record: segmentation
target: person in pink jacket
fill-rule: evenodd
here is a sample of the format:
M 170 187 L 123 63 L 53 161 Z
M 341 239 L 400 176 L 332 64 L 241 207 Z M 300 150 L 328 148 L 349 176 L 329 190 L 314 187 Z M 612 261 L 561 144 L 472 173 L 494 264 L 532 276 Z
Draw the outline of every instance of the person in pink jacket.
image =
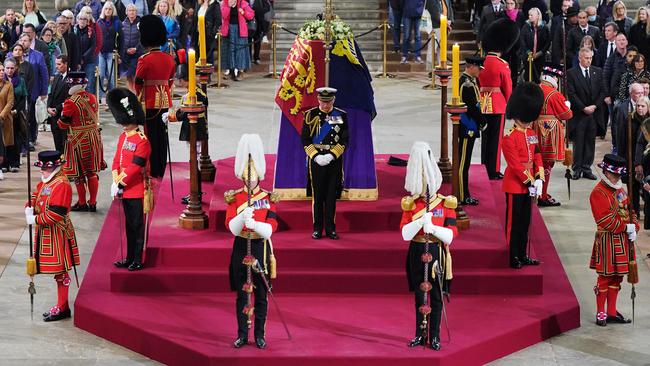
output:
M 241 71 L 250 69 L 251 63 L 248 42 L 248 37 L 249 31 L 247 22 L 253 20 L 254 16 L 254 12 L 247 1 L 243 0 L 224 0 L 221 5 L 222 22 L 221 29 L 222 40 L 221 47 L 221 67 L 226 70 L 225 75 L 231 75 L 234 81 L 241 81 Z

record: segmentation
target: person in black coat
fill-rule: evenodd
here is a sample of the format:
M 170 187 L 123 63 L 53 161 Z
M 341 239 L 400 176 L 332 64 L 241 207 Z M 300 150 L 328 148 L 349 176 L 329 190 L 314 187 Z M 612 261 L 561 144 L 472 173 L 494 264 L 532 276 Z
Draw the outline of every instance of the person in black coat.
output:
M 55 76 L 51 86 L 47 101 L 47 111 L 49 115 L 48 120 L 51 126 L 51 129 L 56 151 L 64 151 L 65 143 L 67 136 L 67 131 L 59 128 L 57 122 L 60 118 L 63 107 L 63 104 L 68 97 L 69 85 L 65 81 L 68 70 L 68 59 L 67 55 L 59 55 L 55 61 L 55 67 L 58 74 Z
M 636 148 L 634 154 L 635 180 L 637 181 L 641 180 L 640 185 L 642 185 L 642 194 L 644 202 L 644 229 L 646 230 L 650 229 L 650 148 L 648 145 L 650 142 L 650 118 L 646 118 L 641 125 L 639 135 L 636 144 Z M 644 102 L 650 102 L 646 97 Z
M 499 0 L 491 0 L 491 2 L 484 6 L 481 12 L 479 24 L 478 39 L 479 43 L 482 43 L 482 38 L 490 24 L 491 24 L 496 20 L 504 17 L 505 5 Z
M 515 88 L 517 84 L 519 72 L 521 68 L 522 59 L 519 56 L 519 49 L 520 43 L 516 42 L 508 53 L 504 54 L 503 57 L 508 63 L 511 71 L 512 87 Z M 521 10 L 517 8 L 517 4 L 516 0 L 506 0 L 506 5 L 504 13 L 504 16 L 516 23 L 518 29 L 522 28 L 526 20 Z
M 557 19 L 559 22 L 553 31 L 551 31 L 553 35 L 551 59 L 554 64 L 570 65 L 571 60 L 568 56 L 568 48 L 567 51 L 566 59 L 563 59 L 564 49 L 565 45 L 568 46 L 567 41 L 568 35 L 574 27 L 578 27 L 578 16 L 579 10 L 577 7 L 573 6 L 566 11 L 566 20 L 564 23 L 564 31 L 562 27 L 562 17 L 557 17 L 553 19 L 554 25 Z
M 566 48 L 568 64 L 567 63 L 567 68 L 569 68 L 572 60 L 576 57 L 578 51 L 579 51 L 583 36 L 590 35 L 594 41 L 594 45 L 600 44 L 600 31 L 597 27 L 588 25 L 588 14 L 584 11 L 580 11 L 578 14 L 578 26 L 571 29 L 567 35 L 567 48 Z
M 394 52 L 398 53 L 401 49 L 401 30 L 403 10 L 404 4 L 404 0 L 389 0 L 389 3 L 392 10 L 393 16 L 392 30 L 393 36 L 393 48 Z
M 576 180 L 582 177 L 593 180 L 597 179 L 590 169 L 594 159 L 595 141 L 598 120 L 601 116 L 602 102 L 606 93 L 602 70 L 591 65 L 593 51 L 583 48 L 579 53 L 579 66 L 567 71 L 567 92 L 574 117 L 569 121 L 568 136 L 573 142 L 573 173 L 572 178 Z
M 642 7 L 638 10 L 636 15 L 635 22 L 630 29 L 629 34 L 628 40 L 630 44 L 636 46 L 640 53 L 648 60 L 650 59 L 650 40 L 649 33 L 650 29 L 648 23 L 648 10 Z
M 70 19 L 64 14 L 71 11 L 64 11 L 62 15 L 57 20 L 57 32 L 62 35 L 68 53 L 69 65 L 69 70 L 76 71 L 80 70 L 81 64 L 81 47 L 79 37 L 73 32 L 70 23 Z
M 260 52 L 262 39 L 268 32 L 270 23 L 265 20 L 265 14 L 272 9 L 269 0 L 250 0 L 252 9 L 254 10 L 257 26 L 254 33 L 249 33 L 249 41 L 253 43 L 251 49 L 251 59 L 253 63 L 258 64 L 260 63 Z
M 215 38 L 222 24 L 221 13 L 219 1 L 215 0 L 201 0 L 197 7 L 197 11 L 195 12 L 197 19 L 196 24 L 198 24 L 198 14 L 205 14 L 205 32 L 206 36 L 207 58 L 208 63 L 214 64 L 214 52 L 216 44 Z M 198 34 L 198 29 L 194 34 L 193 44 L 197 45 L 197 50 L 199 45 Z
M 533 58 L 532 73 L 532 79 L 535 83 L 539 83 L 540 74 L 545 61 L 545 57 L 551 45 L 550 31 L 543 21 L 539 20 L 540 16 L 540 10 L 535 7 L 528 11 L 529 19 L 521 29 L 519 51 L 519 56 L 523 63 L 524 80 L 530 81 L 528 59 L 528 54 L 532 53 Z M 537 40 L 535 44 L 535 37 Z

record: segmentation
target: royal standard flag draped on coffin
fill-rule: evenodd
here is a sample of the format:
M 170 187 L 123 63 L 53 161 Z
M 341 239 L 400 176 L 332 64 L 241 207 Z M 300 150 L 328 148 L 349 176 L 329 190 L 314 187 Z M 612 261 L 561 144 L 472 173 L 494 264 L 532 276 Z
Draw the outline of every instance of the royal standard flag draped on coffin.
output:
M 278 192 L 283 199 L 306 199 L 307 158 L 300 140 L 304 111 L 318 106 L 316 89 L 325 85 L 325 52 L 324 41 L 307 39 L 297 36 L 285 62 L 280 78 L 280 83 L 275 100 L 282 112 L 274 184 L 274 190 Z M 370 73 L 357 43 L 352 36 L 344 39 L 336 40 L 330 53 L 330 65 L 329 86 L 337 89 L 335 106 L 346 111 L 348 115 L 349 131 L 349 143 L 343 156 L 344 162 L 344 177 L 342 198 L 356 200 L 376 200 L 378 195 L 371 127 L 371 123 L 376 114 Z

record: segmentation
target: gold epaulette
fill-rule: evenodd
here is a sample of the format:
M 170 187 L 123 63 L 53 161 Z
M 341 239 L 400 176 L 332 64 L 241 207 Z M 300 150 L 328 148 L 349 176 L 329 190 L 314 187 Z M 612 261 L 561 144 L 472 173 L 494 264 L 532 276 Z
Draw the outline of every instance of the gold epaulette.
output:
M 224 192 L 224 199 L 227 204 L 231 204 L 231 203 L 235 202 L 235 198 L 236 194 L 244 190 L 241 188 L 237 190 L 229 190 Z
M 516 128 L 513 127 L 509 128 L 507 131 L 506 129 L 505 136 L 509 136 L 515 129 Z
M 452 195 L 447 196 L 441 195 L 438 196 L 444 199 L 443 207 L 451 209 L 456 209 L 458 205 L 458 202 L 456 197 Z
M 411 211 L 415 209 L 415 201 L 413 197 L 414 196 L 404 196 L 401 201 L 401 207 L 403 211 Z
M 266 192 L 269 194 L 269 198 L 272 203 L 276 203 L 280 201 L 280 195 L 277 193 L 272 191 L 270 192 Z

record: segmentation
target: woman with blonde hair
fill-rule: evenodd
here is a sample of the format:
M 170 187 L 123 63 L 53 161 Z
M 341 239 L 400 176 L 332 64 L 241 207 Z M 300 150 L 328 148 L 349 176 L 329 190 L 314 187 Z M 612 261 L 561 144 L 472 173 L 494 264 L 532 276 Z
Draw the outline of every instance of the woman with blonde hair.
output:
M 180 27 L 178 21 L 168 0 L 158 0 L 154 9 L 153 14 L 159 16 L 163 21 L 166 31 L 166 35 L 168 42 L 161 47 L 161 51 L 171 53 L 175 52 L 177 39 L 180 33 Z M 182 8 L 179 4 L 178 8 Z
M 627 16 L 627 9 L 625 5 L 622 0 L 619 0 L 614 3 L 611 17 L 607 19 L 607 22 L 611 21 L 617 24 L 620 32 L 622 32 L 629 38 L 630 29 L 633 23 L 632 19 Z
M 115 75 L 118 71 L 118 65 L 113 63 L 113 52 L 120 49 L 120 43 L 122 38 L 121 33 L 121 23 L 116 13 L 115 5 L 110 1 L 106 1 L 103 7 L 98 24 L 102 34 L 102 46 L 99 53 L 100 87 L 100 100 L 104 97 L 106 92 L 114 88 Z M 104 89 L 103 84 L 106 83 L 107 87 Z
M 532 79 L 535 83 L 539 82 L 540 74 L 545 61 L 545 56 L 551 44 L 551 38 L 549 29 L 543 20 L 541 12 L 538 7 L 533 7 L 528 12 L 528 19 L 521 28 L 520 37 L 520 47 L 519 45 L 520 58 L 524 64 L 524 80 L 528 81 L 530 77 L 529 75 L 528 54 L 531 53 L 533 57 Z
M 32 23 L 36 28 L 37 32 L 40 32 L 45 24 L 47 23 L 47 19 L 45 15 L 40 11 L 38 6 L 35 0 L 23 0 L 22 13 L 24 20 L 23 24 Z
M 650 22 L 648 22 L 648 17 L 650 14 L 648 7 L 640 7 L 637 11 L 635 18 L 634 23 L 630 29 L 629 37 L 628 38 L 629 44 L 636 46 L 641 54 L 643 54 L 647 60 L 650 56 Z

